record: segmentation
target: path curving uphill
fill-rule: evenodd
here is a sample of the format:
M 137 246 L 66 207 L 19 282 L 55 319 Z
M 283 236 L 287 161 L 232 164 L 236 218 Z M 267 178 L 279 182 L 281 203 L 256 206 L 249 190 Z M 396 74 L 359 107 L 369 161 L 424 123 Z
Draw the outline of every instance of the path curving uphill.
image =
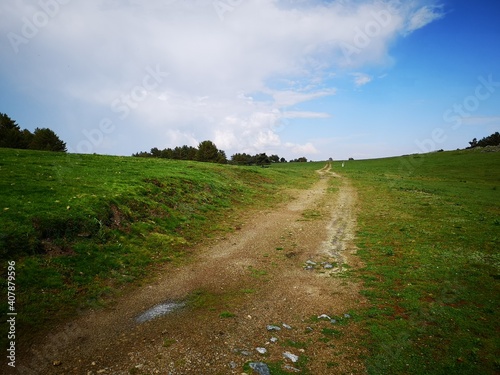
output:
M 366 303 L 359 293 L 360 283 L 348 274 L 360 265 L 353 242 L 356 223 L 356 193 L 347 180 L 331 171 L 328 163 L 319 173 L 321 179 L 307 190 L 289 192 L 295 197 L 289 203 L 270 210 L 251 214 L 242 227 L 211 245 L 203 245 L 193 251 L 197 254 L 193 261 L 181 267 L 168 266 L 156 281 L 123 298 L 110 308 L 84 314 L 46 338 L 45 343 L 33 347 L 18 373 L 26 374 L 240 374 L 265 373 L 266 369 L 281 368 L 284 373 L 298 371 L 314 374 L 365 373 L 361 357 L 363 353 L 359 342 L 362 332 L 348 311 Z M 155 306 L 160 313 L 150 312 Z

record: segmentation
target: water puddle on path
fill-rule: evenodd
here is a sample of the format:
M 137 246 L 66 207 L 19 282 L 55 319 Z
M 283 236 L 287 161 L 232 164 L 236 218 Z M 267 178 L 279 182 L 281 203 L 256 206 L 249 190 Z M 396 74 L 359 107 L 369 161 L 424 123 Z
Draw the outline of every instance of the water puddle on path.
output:
M 168 314 L 176 310 L 185 306 L 185 303 L 171 302 L 164 302 L 153 307 L 136 317 L 135 321 L 138 323 L 143 323 L 164 315 Z

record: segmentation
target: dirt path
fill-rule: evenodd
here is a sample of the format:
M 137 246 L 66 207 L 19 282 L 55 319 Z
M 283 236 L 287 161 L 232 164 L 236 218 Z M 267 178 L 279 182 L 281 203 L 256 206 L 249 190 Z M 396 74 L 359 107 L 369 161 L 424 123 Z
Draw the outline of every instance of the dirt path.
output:
M 18 373 L 28 374 L 243 374 L 245 362 L 263 362 L 293 373 L 294 369 L 307 368 L 311 374 L 364 374 L 358 342 L 361 332 L 347 312 L 365 302 L 359 294 L 359 285 L 348 277 L 349 270 L 359 266 L 352 240 L 355 228 L 356 194 L 348 181 L 333 173 L 328 166 L 319 171 L 321 178 L 310 190 L 292 192 L 296 198 L 286 205 L 268 211 L 252 214 L 240 229 L 211 245 L 195 249 L 196 258 L 190 265 L 179 268 L 168 266 L 155 282 L 122 299 L 111 308 L 85 314 L 47 338 L 46 344 L 35 348 Z M 144 323 L 137 323 L 137 316 L 159 303 L 185 301 L 190 296 L 188 305 Z M 330 189 L 329 181 L 334 178 L 340 181 L 338 190 Z M 297 363 L 282 355 L 285 351 L 300 357 Z M 328 318 L 316 319 L 324 313 L 338 321 L 333 323 Z M 279 326 L 280 331 L 269 331 L 267 325 Z M 260 354 L 256 348 L 266 348 L 266 354 Z

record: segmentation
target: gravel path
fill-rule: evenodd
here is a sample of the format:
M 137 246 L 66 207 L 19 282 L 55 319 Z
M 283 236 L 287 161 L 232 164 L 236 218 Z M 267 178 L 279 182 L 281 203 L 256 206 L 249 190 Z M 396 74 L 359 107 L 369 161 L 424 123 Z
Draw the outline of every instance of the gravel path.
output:
M 328 165 L 320 171 L 321 179 L 307 191 L 289 191 L 295 199 L 275 209 L 248 214 L 242 227 L 209 245 L 205 244 L 194 249 L 195 259 L 187 265 L 177 268 L 168 264 L 152 283 L 122 298 L 110 308 L 85 313 L 47 337 L 45 343 L 33 347 L 30 357 L 22 360 L 24 366 L 17 368 L 21 374 L 264 374 L 268 365 L 280 366 L 287 373 L 306 369 L 312 374 L 364 374 L 359 341 L 363 334 L 348 311 L 366 303 L 359 293 L 360 284 L 348 273 L 360 265 L 353 242 L 356 220 L 356 193 L 347 180 L 333 173 Z M 168 313 L 150 320 L 138 317 L 147 310 L 162 303 L 170 303 Z M 339 190 L 329 189 L 329 180 L 340 179 Z M 249 361 L 255 369 L 248 369 Z

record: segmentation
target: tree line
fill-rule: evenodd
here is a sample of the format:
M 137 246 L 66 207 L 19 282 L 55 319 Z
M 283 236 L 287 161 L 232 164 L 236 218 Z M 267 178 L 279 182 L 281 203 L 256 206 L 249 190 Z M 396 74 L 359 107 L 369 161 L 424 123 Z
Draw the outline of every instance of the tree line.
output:
M 287 163 L 286 159 L 277 155 L 273 155 L 269 156 L 265 153 L 260 153 L 253 155 L 245 153 L 237 153 L 233 155 L 228 160 L 226 154 L 223 150 L 219 150 L 212 141 L 207 140 L 199 143 L 198 147 L 189 146 L 185 145 L 181 147 L 169 148 L 161 150 L 155 147 L 148 152 L 139 152 L 131 155 L 135 157 L 150 157 L 171 159 L 178 160 L 189 160 L 224 164 L 247 165 L 256 165 L 263 166 L 275 163 Z M 290 162 L 307 162 L 306 157 L 290 160 Z
M 185 145 L 181 147 L 175 147 L 174 149 L 168 148 L 161 150 L 155 147 L 149 152 L 139 152 L 131 155 L 135 157 L 145 157 L 162 158 L 180 160 L 190 160 L 206 162 L 210 162 L 224 164 L 228 162 L 225 152 L 223 150 L 219 150 L 213 142 L 209 141 L 204 141 L 199 143 L 198 148 Z
M 492 146 L 496 146 L 500 145 L 500 132 L 496 132 L 491 135 L 487 137 L 484 137 L 478 141 L 476 138 L 469 142 L 470 146 L 467 148 L 481 147 Z
M 0 147 L 5 148 L 28 149 L 35 150 L 67 152 L 66 144 L 57 136 L 55 132 L 48 128 L 36 128 L 33 133 L 26 129 L 22 130 L 17 123 L 4 113 L 0 113 Z

